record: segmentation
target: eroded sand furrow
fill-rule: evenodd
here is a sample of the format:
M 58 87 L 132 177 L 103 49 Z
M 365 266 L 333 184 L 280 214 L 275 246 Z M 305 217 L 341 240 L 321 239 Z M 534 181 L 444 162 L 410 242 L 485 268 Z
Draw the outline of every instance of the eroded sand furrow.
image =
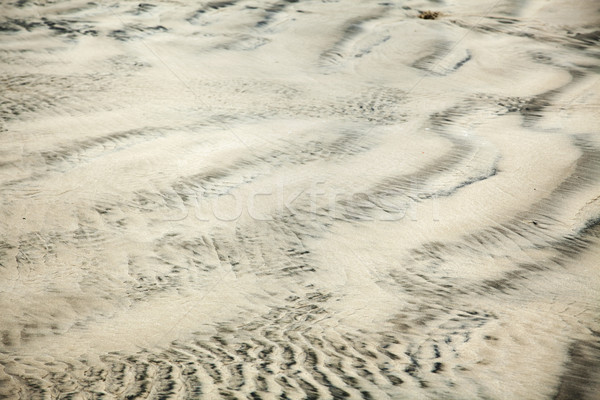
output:
M 363 32 L 363 26 L 384 16 L 384 6 L 383 10 L 378 13 L 370 15 L 362 16 L 355 18 L 343 23 L 342 28 L 338 30 L 342 32 L 341 36 L 332 46 L 321 53 L 320 58 L 320 63 L 322 67 L 327 67 L 334 66 L 344 61 L 344 59 L 348 57 L 344 48 L 348 45 L 348 42 L 353 41 Z

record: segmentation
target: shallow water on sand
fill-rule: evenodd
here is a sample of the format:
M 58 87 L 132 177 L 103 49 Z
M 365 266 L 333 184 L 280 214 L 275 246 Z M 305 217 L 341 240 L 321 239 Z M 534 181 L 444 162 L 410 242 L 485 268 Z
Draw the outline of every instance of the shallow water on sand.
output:
M 313 399 L 321 398 L 392 399 L 593 399 L 600 391 L 600 137 L 599 14 L 597 2 L 535 1 L 319 1 L 111 2 L 18 0 L 0 4 L 0 398 Z M 435 19 L 418 18 L 425 9 L 440 12 Z

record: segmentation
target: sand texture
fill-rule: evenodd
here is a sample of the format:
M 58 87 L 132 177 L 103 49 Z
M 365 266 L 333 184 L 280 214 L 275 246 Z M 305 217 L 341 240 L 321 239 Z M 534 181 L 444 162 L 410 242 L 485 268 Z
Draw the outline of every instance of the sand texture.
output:
M 467 0 L 423 1 L 286 0 L 166 1 L 9 0 L 0 2 L 0 399 L 599 399 L 600 386 L 600 4 L 594 0 Z

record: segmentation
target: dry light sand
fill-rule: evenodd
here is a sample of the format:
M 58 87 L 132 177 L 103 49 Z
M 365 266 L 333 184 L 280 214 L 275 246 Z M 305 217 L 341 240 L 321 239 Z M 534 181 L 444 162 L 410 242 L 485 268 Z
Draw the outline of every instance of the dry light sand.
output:
M 599 399 L 600 394 L 600 4 L 596 1 L 489 0 L 393 1 L 311 0 L 152 1 L 10 0 L 0 3 L 0 399 Z M 440 12 L 436 19 L 418 18 L 425 9 Z

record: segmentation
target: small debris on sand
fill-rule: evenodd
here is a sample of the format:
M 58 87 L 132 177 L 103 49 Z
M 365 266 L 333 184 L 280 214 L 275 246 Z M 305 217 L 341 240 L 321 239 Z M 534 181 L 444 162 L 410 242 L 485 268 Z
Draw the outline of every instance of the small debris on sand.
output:
M 419 18 L 424 19 L 433 20 L 437 19 L 440 15 L 440 12 L 427 10 L 428 11 L 424 11 L 419 14 Z

